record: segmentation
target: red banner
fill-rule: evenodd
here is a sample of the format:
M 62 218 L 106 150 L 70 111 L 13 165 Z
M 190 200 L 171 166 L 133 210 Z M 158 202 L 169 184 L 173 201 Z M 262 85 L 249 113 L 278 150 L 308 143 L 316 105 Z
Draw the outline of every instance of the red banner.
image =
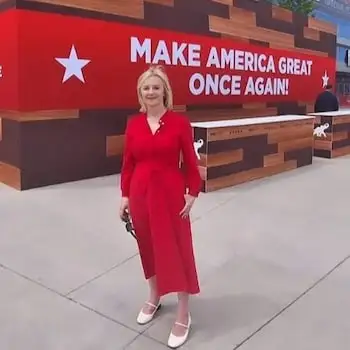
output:
M 285 50 L 277 50 L 221 39 L 117 23 L 52 14 L 26 11 L 17 11 L 19 22 L 19 84 L 20 88 L 19 105 L 21 110 L 86 108 L 122 108 L 137 107 L 136 82 L 139 75 L 150 63 L 165 65 L 174 90 L 174 101 L 176 105 L 203 104 L 229 104 L 255 102 L 294 101 L 292 100 L 313 101 L 326 82 L 334 83 L 335 71 L 335 59 L 301 54 Z M 4 72 L 8 69 L 3 63 Z
M 0 28 L 2 29 L 2 33 L 0 37 L 0 109 L 16 110 L 19 106 L 19 88 L 18 55 L 18 17 L 15 11 L 9 11 L 7 12 L 0 12 Z

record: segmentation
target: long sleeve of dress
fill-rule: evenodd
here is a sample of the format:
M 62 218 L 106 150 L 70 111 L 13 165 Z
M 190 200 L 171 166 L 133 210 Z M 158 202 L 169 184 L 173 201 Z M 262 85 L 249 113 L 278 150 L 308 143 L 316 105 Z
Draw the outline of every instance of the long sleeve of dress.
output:
M 130 141 L 131 137 L 130 132 L 130 125 L 129 122 L 126 128 L 124 146 L 123 159 L 121 173 L 121 182 L 120 180 L 121 188 L 121 192 L 123 197 L 129 197 L 129 194 L 131 179 L 135 165 L 134 159 L 132 154 L 130 150 Z
M 198 166 L 197 159 L 194 148 L 194 140 L 192 132 L 192 127 L 189 120 L 186 118 L 184 118 L 183 129 L 181 135 L 181 142 L 183 162 L 183 167 L 186 179 L 186 184 L 188 188 L 188 192 L 191 196 L 198 197 L 201 190 L 202 184 L 202 180 L 199 171 Z

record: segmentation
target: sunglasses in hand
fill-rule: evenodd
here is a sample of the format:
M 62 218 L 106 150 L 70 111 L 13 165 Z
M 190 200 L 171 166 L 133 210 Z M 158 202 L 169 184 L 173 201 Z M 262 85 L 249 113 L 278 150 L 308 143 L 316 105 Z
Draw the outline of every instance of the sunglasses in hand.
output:
M 125 224 L 125 228 L 127 232 L 129 232 L 136 240 L 137 238 L 132 224 L 129 213 L 126 210 L 123 215 L 122 219 Z

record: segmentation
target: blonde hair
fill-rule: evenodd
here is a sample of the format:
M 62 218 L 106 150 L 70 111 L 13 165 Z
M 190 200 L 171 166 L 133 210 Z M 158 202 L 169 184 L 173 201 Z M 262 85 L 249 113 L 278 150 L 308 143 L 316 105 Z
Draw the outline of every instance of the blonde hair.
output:
M 138 79 L 137 85 L 137 89 L 138 99 L 141 107 L 139 112 L 146 112 L 146 107 L 142 99 L 141 92 L 141 88 L 145 81 L 147 79 L 151 77 L 158 77 L 162 81 L 164 89 L 164 105 L 167 109 L 172 110 L 173 106 L 173 94 L 171 86 L 167 75 L 164 70 L 163 66 L 150 66 L 146 71 L 142 73 Z

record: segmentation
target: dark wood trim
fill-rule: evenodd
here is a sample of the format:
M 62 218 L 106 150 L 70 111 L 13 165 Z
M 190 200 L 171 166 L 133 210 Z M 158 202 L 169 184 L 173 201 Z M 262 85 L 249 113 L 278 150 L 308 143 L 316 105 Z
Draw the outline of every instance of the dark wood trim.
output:
M 319 157 L 330 159 L 331 159 L 331 152 L 330 150 L 326 150 L 314 149 L 314 156 Z
M 313 147 L 306 147 L 308 148 L 299 149 L 285 152 L 284 157 L 285 161 L 294 160 L 298 161 L 297 162 L 297 167 L 308 165 L 312 163 L 313 151 Z

